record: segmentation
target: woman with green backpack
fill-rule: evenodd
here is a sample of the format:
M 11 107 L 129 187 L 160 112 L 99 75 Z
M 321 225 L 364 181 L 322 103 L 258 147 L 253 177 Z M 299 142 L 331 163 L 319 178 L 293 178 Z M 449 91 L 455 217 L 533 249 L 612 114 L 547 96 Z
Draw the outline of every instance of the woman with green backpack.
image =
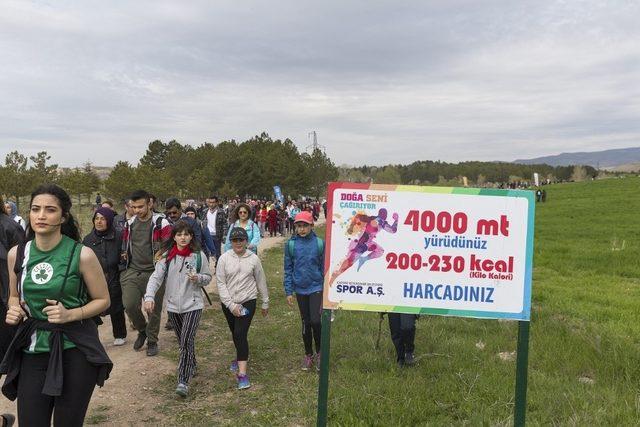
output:
M 99 260 L 91 249 L 80 244 L 80 237 L 77 224 L 71 212 L 71 199 L 63 189 L 54 184 L 43 184 L 31 194 L 27 232 L 28 241 L 11 249 L 8 255 L 10 294 L 5 322 L 9 325 L 18 325 L 16 333 L 0 365 L 0 375 L 6 375 L 2 391 L 9 400 L 17 399 L 18 419 L 20 426 L 50 426 L 53 419 L 53 425 L 82 426 L 95 385 L 102 386 L 109 375 L 113 366 L 99 339 L 97 327 L 92 319 L 110 307 L 109 291 Z
M 177 221 L 172 230 L 171 237 L 165 244 L 161 255 L 162 259 L 156 263 L 155 270 L 149 279 L 144 299 L 144 308 L 147 313 L 152 313 L 154 308 L 154 297 L 159 288 L 166 282 L 165 302 L 169 319 L 173 325 L 179 343 L 178 384 L 175 392 L 182 397 L 187 397 L 189 380 L 196 374 L 195 337 L 204 305 L 202 287 L 208 285 L 212 278 L 207 260 L 198 243 L 194 238 L 194 232 L 190 225 L 183 221 Z

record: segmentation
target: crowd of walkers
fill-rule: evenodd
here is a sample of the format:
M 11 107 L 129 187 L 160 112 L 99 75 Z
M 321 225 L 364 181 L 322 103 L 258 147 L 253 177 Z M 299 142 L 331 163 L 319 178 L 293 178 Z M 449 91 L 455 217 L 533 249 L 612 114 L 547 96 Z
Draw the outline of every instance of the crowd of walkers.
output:
M 159 353 L 158 338 L 162 310 L 166 310 L 179 345 L 176 394 L 188 396 L 190 380 L 197 374 L 195 337 L 208 294 L 203 288 L 210 283 L 214 274 L 224 315 L 237 353 L 229 368 L 237 375 L 237 389 L 251 387 L 248 371 L 249 350 L 248 331 L 257 309 L 265 317 L 269 313 L 269 296 L 265 274 L 256 250 L 265 236 L 291 236 L 285 247 L 284 289 L 288 305 L 297 301 L 302 323 L 303 370 L 319 365 L 320 343 L 320 309 L 322 301 L 324 242 L 313 233 L 313 225 L 323 209 L 326 217 L 326 203 L 291 200 L 287 202 L 234 198 L 224 205 L 217 196 L 208 197 L 205 203 L 189 202 L 185 208 L 178 198 L 168 198 L 163 202 L 160 213 L 157 199 L 144 190 L 134 191 L 124 202 L 122 213 L 116 213 L 114 203 L 98 194 L 93 214 L 91 231 L 83 237 L 71 212 L 71 199 L 63 189 L 53 184 L 39 186 L 30 196 L 28 221 L 20 217 L 15 202 L 0 203 L 0 242 L 0 279 L 2 294 L 0 340 L 0 375 L 5 375 L 2 391 L 5 396 L 18 402 L 18 421 L 23 425 L 82 425 L 95 385 L 102 386 L 114 367 L 97 335 L 102 316 L 110 316 L 115 347 L 127 344 L 127 317 L 136 334 L 132 349 L 153 357 Z M 6 413 L 0 425 L 10 425 L 14 418 Z

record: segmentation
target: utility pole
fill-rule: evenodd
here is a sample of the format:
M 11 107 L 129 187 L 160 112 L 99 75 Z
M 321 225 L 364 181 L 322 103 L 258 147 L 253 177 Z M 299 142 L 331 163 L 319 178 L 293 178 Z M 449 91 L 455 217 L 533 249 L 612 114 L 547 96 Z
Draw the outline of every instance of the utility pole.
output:
M 317 149 L 325 153 L 325 151 L 326 147 L 317 143 L 317 133 L 318 132 L 314 131 L 308 133 L 308 138 L 312 141 L 311 145 L 310 145 L 306 147 L 306 151 L 311 153 L 311 154 Z

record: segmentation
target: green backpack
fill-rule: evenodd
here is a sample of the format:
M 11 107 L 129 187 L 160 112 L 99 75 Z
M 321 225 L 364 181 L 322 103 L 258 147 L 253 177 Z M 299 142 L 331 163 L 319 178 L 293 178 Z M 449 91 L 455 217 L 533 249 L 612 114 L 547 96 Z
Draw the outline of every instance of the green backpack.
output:
M 323 257 L 324 245 L 324 241 L 316 236 L 316 240 L 318 251 L 318 262 L 321 268 L 323 267 L 324 255 Z M 287 242 L 287 251 L 291 259 L 293 259 L 294 254 L 295 240 L 290 238 Z
M 200 273 L 202 265 L 202 259 L 201 252 L 199 251 L 195 253 L 196 255 L 196 273 Z M 169 271 L 168 264 L 165 269 L 165 271 L 163 279 L 163 283 L 167 281 L 166 280 L 168 276 L 168 269 Z

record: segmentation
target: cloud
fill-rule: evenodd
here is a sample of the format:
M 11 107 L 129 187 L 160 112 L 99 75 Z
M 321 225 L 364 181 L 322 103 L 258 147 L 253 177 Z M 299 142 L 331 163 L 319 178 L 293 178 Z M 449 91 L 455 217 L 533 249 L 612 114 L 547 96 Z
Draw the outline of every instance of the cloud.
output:
M 78 165 L 87 160 L 100 165 L 114 164 L 118 159 L 136 162 L 152 139 L 194 144 L 232 139 L 242 141 L 265 130 L 274 138 L 290 138 L 303 150 L 309 145 L 308 132 L 315 130 L 334 163 L 363 164 L 407 163 L 417 159 L 466 160 L 509 160 L 572 151 L 587 151 L 640 145 L 639 94 L 640 49 L 636 21 L 640 5 L 633 2 L 614 4 L 603 1 L 495 2 L 454 1 L 450 2 L 331 1 L 323 2 L 200 1 L 186 2 L 41 2 L 5 1 L 0 19 L 0 94 L 0 156 L 15 149 L 30 154 L 44 149 L 61 165 Z

